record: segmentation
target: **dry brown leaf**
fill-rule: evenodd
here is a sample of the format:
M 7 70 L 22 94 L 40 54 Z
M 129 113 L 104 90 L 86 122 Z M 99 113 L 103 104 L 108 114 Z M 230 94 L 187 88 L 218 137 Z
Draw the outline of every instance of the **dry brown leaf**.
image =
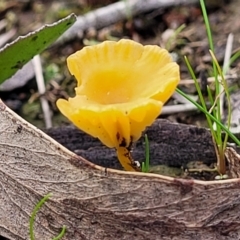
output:
M 42 132 L 22 119 L 10 110 L 0 100 L 0 235 L 13 240 L 29 239 L 29 217 L 36 203 L 49 192 L 53 193 L 51 199 L 45 204 L 37 215 L 35 226 L 35 239 L 51 239 L 58 234 L 62 226 L 66 224 L 67 230 L 64 240 L 74 240 L 86 239 L 91 240 L 108 240 L 119 239 L 123 240 L 166 239 L 216 239 L 220 240 L 233 239 L 240 239 L 240 231 L 239 216 L 240 212 L 239 195 L 239 179 L 205 182 L 172 178 L 154 174 L 131 173 L 103 168 L 93 164 L 67 150 Z
M 229 147 L 228 146 L 225 150 L 225 155 L 227 159 L 228 163 L 229 170 L 229 174 L 228 174 L 230 178 L 240 178 L 240 156 L 233 148 Z

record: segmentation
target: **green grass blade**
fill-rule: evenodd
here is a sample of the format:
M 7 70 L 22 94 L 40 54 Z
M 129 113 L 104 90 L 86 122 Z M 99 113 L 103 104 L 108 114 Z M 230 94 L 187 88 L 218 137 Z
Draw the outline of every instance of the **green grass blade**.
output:
M 204 113 L 207 112 L 208 112 L 205 102 L 205 101 L 202 94 L 200 87 L 194 72 L 186 56 L 185 58 L 184 56 L 186 64 L 191 75 L 195 83 L 195 84 L 201 104 L 202 104 L 202 108 L 204 109 Z M 214 140 L 218 143 L 222 139 L 219 139 L 218 135 L 216 135 L 215 131 L 214 131 L 211 118 L 210 118 L 206 115 L 207 120 L 208 124 L 209 127 Z M 182 95 L 182 90 L 180 94 Z
M 63 237 L 65 234 L 66 230 L 66 226 L 63 226 L 61 231 L 59 235 L 51 240 L 60 240 L 62 237 L 63 239 Z
M 214 101 L 212 93 L 210 88 L 208 87 L 210 86 L 207 86 L 207 90 L 208 96 L 211 106 L 215 105 L 214 104 Z M 212 112 L 216 111 L 215 110 L 215 108 L 213 108 Z M 215 116 L 214 113 L 213 115 Z M 211 113 L 210 111 L 209 113 Z
M 34 209 L 30 217 L 29 224 L 29 229 L 30 239 L 33 240 L 35 239 L 34 234 L 34 224 L 35 218 L 37 213 L 45 202 L 50 198 L 52 194 L 50 193 L 46 195 L 37 203 L 37 204 L 34 208 Z M 53 240 L 57 240 L 61 239 L 64 235 L 66 231 L 66 226 L 63 226 L 63 227 L 60 233 L 57 237 L 53 238 Z
M 200 99 L 200 101 L 204 109 L 207 111 L 207 109 L 204 98 L 203 97 L 201 89 L 196 77 L 194 72 L 189 61 L 187 60 L 189 59 L 185 56 L 184 58 L 189 71 L 194 81 L 198 95 Z
M 210 49 L 214 52 L 214 47 L 211 30 L 209 21 L 208 16 L 206 9 L 204 0 L 200 0 L 200 3 L 204 20 L 206 28 Z M 219 86 L 217 71 L 215 63 L 213 61 L 213 69 L 215 80 L 216 92 L 215 99 L 219 96 L 220 90 L 220 84 Z M 214 113 L 216 118 L 220 120 L 221 118 L 220 106 L 220 102 L 218 100 L 216 105 L 217 110 Z M 217 134 L 218 144 L 222 144 L 221 140 L 220 142 L 221 136 L 221 129 L 219 125 L 217 125 Z
M 30 234 L 30 239 L 32 240 L 36 239 L 34 237 L 34 223 L 36 215 L 39 210 L 46 201 L 51 197 L 51 193 L 49 193 L 40 200 L 35 207 L 31 215 L 29 223 L 30 224 L 29 228 Z
M 212 57 L 213 61 L 214 61 L 217 68 L 219 74 L 222 80 L 221 79 L 221 83 L 223 87 L 224 91 L 226 95 L 228 107 L 227 122 L 227 126 L 228 130 L 230 128 L 231 118 L 231 108 L 230 97 L 228 88 L 226 80 L 224 76 L 224 74 L 214 54 L 210 49 L 210 53 Z M 226 147 L 228 138 L 228 134 L 226 132 L 225 138 L 223 144 L 223 151 Z
M 147 134 L 145 134 L 145 156 L 146 162 L 145 160 L 146 166 L 146 172 L 149 172 L 150 158 L 150 157 L 149 142 Z
M 192 99 L 186 94 L 179 89 L 177 87 L 176 92 L 177 92 L 183 96 L 193 104 L 201 111 L 207 116 L 214 122 L 216 122 L 216 124 L 220 126 L 221 129 L 225 131 L 234 142 L 239 146 L 240 146 L 240 142 L 236 136 L 230 132 L 228 128 L 225 126 L 217 119 L 207 111 L 199 104 Z
M 174 32 L 174 33 L 169 39 L 166 44 L 166 47 L 165 47 L 169 52 L 169 48 L 170 50 L 172 43 L 173 45 L 173 42 L 176 38 L 183 30 L 186 26 L 187 25 L 183 24 L 179 26 Z
M 200 0 L 200 3 L 201 7 L 204 20 L 207 33 L 209 44 L 211 50 L 214 51 L 214 46 L 212 36 L 210 25 L 207 12 L 206 9 L 204 0 Z
M 149 141 L 146 133 L 145 136 L 145 160 L 146 161 L 142 162 L 142 166 L 141 168 L 142 172 L 149 172 L 150 164 L 150 156 Z
M 229 67 L 234 63 L 232 62 L 235 62 L 240 56 L 240 51 L 239 51 L 235 53 L 231 58 L 229 62 L 228 68 Z M 228 69 L 224 70 L 227 71 L 227 70 Z

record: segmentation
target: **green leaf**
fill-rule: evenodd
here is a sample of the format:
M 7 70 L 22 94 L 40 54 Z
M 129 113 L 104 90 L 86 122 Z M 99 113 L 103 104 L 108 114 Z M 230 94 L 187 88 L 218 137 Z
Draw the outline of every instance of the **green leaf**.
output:
M 76 20 L 76 16 L 72 13 L 71 15 L 52 24 L 48 24 L 39 29 L 24 36 L 21 36 L 11 43 L 8 44 L 0 50 L 0 84 L 5 80 L 11 77 L 17 70 L 21 68 L 31 59 L 36 55 L 40 53 L 51 44 L 61 36 Z

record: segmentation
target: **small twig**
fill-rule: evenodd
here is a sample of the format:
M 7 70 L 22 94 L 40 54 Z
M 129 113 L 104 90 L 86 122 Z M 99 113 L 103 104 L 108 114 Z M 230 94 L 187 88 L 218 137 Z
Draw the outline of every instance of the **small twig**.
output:
M 228 37 L 225 51 L 223 67 L 223 73 L 224 75 L 228 72 L 230 59 L 231 57 L 233 41 L 233 34 L 229 34 Z M 223 86 L 220 82 L 219 90 L 219 94 L 216 99 L 215 102 L 219 97 L 220 109 L 221 118 L 223 118 L 224 106 L 224 101 L 225 91 Z M 215 122 L 213 126 L 215 130 L 216 128 L 216 124 Z M 219 77 L 219 81 L 222 81 L 222 79 L 220 75 Z
M 77 20 L 75 24 L 61 36 L 57 43 L 62 43 L 73 39 L 77 37 L 82 37 L 84 31 L 90 28 L 94 28 L 99 29 L 106 27 L 115 23 L 129 18 L 129 15 L 133 16 L 156 9 L 170 7 L 170 6 L 187 5 L 194 4 L 198 3 L 198 0 L 148 0 L 147 2 L 144 0 L 129 0 L 125 1 L 119 1 L 115 3 L 107 5 L 108 6 L 97 9 L 77 18 Z
M 231 56 L 233 43 L 233 34 L 230 33 L 228 36 L 226 47 L 224 59 L 223 68 L 223 73 L 224 75 L 228 72 L 229 68 L 229 64 Z M 222 116 L 223 118 L 223 111 L 224 99 L 224 95 L 225 95 L 223 92 L 223 94 L 220 95 L 220 108 Z M 223 85 L 221 83 L 220 86 L 220 92 L 219 90 L 220 94 L 222 91 L 224 92 L 224 89 Z
M 179 85 L 183 85 L 194 84 L 194 80 L 192 79 L 184 79 L 186 80 L 181 80 L 179 83 Z M 225 75 L 224 77 L 226 80 L 234 78 L 237 78 L 238 77 L 237 74 L 227 74 L 229 75 Z M 208 77 L 207 80 L 208 83 L 211 83 L 215 81 L 215 77 Z M 218 80 L 221 80 L 221 78 L 219 75 Z M 200 82 L 199 78 L 198 80 L 197 78 L 198 82 Z
M 164 106 L 162 109 L 161 115 L 166 115 L 182 112 L 194 111 L 198 109 L 196 106 L 191 103 L 186 103 L 188 104 L 181 104 L 168 106 Z
M 1 47 L 11 40 L 16 33 L 16 29 L 11 29 L 11 30 L 5 33 L 0 35 L 0 47 Z
M 228 36 L 226 47 L 224 59 L 223 68 L 223 74 L 227 74 L 230 66 L 229 65 L 232 52 L 232 49 L 234 36 L 231 32 Z
M 0 21 L 0 31 L 2 31 L 7 25 L 7 21 L 8 20 L 4 19 Z
M 42 69 L 41 60 L 39 55 L 37 55 L 32 59 L 36 78 L 38 89 L 40 96 L 40 100 L 43 112 L 44 117 L 45 125 L 47 129 L 52 127 L 51 112 L 48 102 L 45 97 L 44 95 L 46 91 L 43 74 Z

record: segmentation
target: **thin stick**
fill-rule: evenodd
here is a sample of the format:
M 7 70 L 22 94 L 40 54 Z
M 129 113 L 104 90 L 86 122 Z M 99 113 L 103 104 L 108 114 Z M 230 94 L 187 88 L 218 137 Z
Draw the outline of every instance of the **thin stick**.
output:
M 178 85 L 182 85 L 195 84 L 193 79 L 184 79 L 180 81 Z M 237 74 L 228 74 L 223 77 L 227 80 L 230 79 L 235 78 L 237 79 L 238 78 Z M 208 83 L 211 83 L 215 81 L 215 77 L 208 77 L 207 80 Z M 221 78 L 222 77 L 218 76 L 218 80 L 221 80 Z M 197 79 L 198 82 L 200 82 L 200 79 Z
M 45 97 L 44 95 L 46 91 L 43 75 L 42 70 L 41 60 L 39 55 L 37 55 L 32 59 L 36 78 L 38 89 L 40 96 L 40 100 L 43 112 L 44 117 L 45 125 L 47 129 L 52 127 L 51 112 L 48 102 Z
M 223 73 L 224 75 L 228 72 L 229 68 L 229 64 L 231 56 L 233 43 L 233 34 L 230 33 L 228 36 L 225 52 L 223 67 Z M 223 114 L 224 96 L 225 94 L 224 93 L 220 95 L 220 107 L 221 115 L 223 118 Z M 222 84 L 220 84 L 220 92 L 224 92 L 224 88 Z
M 148 1 L 142 0 L 128 0 L 124 1 L 120 1 L 101 8 L 97 9 L 77 18 L 77 20 L 73 26 L 62 35 L 56 43 L 62 43 L 76 38 L 77 37 L 83 37 L 83 32 L 90 28 L 100 29 L 111 25 L 123 20 L 127 19 L 130 15 L 135 16 L 145 12 L 148 12 L 152 10 L 161 8 L 162 9 L 168 7 L 182 5 L 189 5 L 198 3 L 198 0 L 146 0 Z
M 193 104 L 191 103 L 187 103 L 185 104 L 180 104 L 168 106 L 164 106 L 162 109 L 161 115 L 166 115 L 178 113 L 182 112 L 195 111 L 199 109 Z

